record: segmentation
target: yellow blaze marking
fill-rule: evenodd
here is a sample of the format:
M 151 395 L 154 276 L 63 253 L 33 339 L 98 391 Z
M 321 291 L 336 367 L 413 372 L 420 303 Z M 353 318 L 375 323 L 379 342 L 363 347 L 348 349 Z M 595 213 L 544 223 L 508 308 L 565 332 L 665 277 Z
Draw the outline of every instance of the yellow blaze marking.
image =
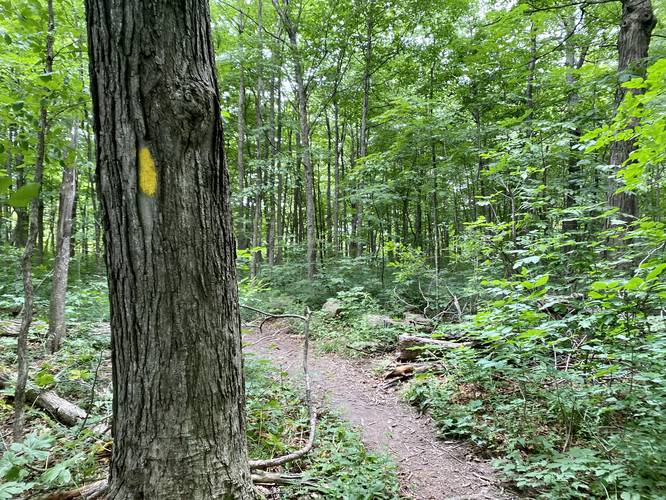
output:
M 147 147 L 141 147 L 139 151 L 139 185 L 141 192 L 151 197 L 156 194 L 157 186 L 157 173 L 155 163 L 150 151 Z

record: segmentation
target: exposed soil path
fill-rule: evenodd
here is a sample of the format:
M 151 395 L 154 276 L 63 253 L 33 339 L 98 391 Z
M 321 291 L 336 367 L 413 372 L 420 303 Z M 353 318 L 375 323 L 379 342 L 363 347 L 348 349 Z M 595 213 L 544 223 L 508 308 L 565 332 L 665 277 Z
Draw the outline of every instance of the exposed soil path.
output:
M 309 356 L 309 369 L 314 393 L 318 399 L 325 398 L 328 405 L 336 409 L 361 432 L 363 441 L 370 449 L 387 452 L 397 464 L 402 493 L 408 497 L 420 500 L 440 499 L 498 499 L 509 498 L 493 476 L 490 465 L 473 457 L 468 446 L 463 442 L 439 440 L 433 421 L 429 417 L 418 414 L 412 407 L 402 402 L 394 391 L 383 389 L 381 380 L 373 374 L 372 361 L 365 360 L 353 361 L 330 354 L 321 354 L 314 349 Z M 302 337 L 273 330 L 255 331 L 243 334 L 244 351 L 273 362 L 298 380 L 302 379 Z

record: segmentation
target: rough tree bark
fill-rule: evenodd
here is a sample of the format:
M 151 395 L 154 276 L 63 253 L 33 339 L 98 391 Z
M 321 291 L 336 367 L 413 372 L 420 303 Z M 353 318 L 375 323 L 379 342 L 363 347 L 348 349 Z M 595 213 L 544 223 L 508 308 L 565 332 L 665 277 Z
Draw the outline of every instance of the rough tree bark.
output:
M 646 63 L 652 32 L 656 24 L 656 19 L 652 6 L 651 0 L 622 0 L 622 18 L 618 40 L 618 71 L 620 83 L 626 81 L 633 77 L 645 75 Z M 609 190 L 609 202 L 612 207 L 618 208 L 621 216 L 630 219 L 637 218 L 639 214 L 638 200 L 636 194 L 629 192 L 617 192 L 619 186 L 616 177 L 612 174 Z M 634 141 L 615 141 L 611 146 L 610 164 L 615 166 L 614 174 L 620 166 L 626 162 L 634 148 Z M 619 85 L 616 94 L 616 108 L 620 105 L 628 92 L 643 93 L 641 89 L 627 89 Z
M 247 458 L 239 313 L 229 197 L 229 178 L 224 158 L 223 135 L 207 0 L 168 2 L 157 0 L 86 0 L 99 188 L 103 210 L 111 312 L 113 379 L 113 429 L 114 445 L 108 494 L 109 499 L 167 499 L 253 498 L 253 493 Z
M 70 154 L 63 172 L 60 194 L 58 221 L 53 272 L 52 286 L 49 304 L 49 352 L 53 353 L 59 350 L 66 334 L 65 310 L 68 275 L 70 259 L 70 247 L 72 231 L 72 215 L 76 190 L 76 152 L 78 148 L 79 128 L 78 123 L 74 123 L 72 129 L 72 136 L 70 146 Z

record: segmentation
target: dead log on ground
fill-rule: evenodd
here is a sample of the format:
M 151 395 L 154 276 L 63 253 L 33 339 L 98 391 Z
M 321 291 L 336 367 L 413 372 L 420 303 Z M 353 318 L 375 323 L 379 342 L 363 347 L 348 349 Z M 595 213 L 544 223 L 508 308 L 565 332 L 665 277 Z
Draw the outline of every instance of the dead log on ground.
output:
M 69 427 L 80 424 L 86 419 L 86 413 L 83 409 L 59 396 L 55 391 L 51 390 L 41 391 L 33 386 L 29 385 L 26 389 L 26 404 L 35 405 L 47 412 L 60 422 Z M 0 373 L 0 389 L 3 389 L 12 382 L 8 374 L 4 373 Z
M 431 369 L 432 365 L 423 364 L 419 365 L 413 364 L 407 364 L 403 365 L 399 365 L 384 375 L 384 379 L 387 380 L 395 378 L 404 379 L 409 378 L 416 374 L 420 373 L 424 373 Z
M 6 320 L 2 319 L 4 320 L 0 320 L 0 337 L 18 337 L 21 325 L 21 320 L 13 319 Z M 45 322 L 36 320 L 31 323 L 30 332 L 32 334 L 36 332 L 41 332 L 46 330 L 48 326 Z
M 417 359 L 428 352 L 436 352 L 444 349 L 449 350 L 466 346 L 471 346 L 470 342 L 454 342 L 423 337 L 407 335 L 400 335 L 398 345 L 398 359 L 402 361 L 412 361 Z

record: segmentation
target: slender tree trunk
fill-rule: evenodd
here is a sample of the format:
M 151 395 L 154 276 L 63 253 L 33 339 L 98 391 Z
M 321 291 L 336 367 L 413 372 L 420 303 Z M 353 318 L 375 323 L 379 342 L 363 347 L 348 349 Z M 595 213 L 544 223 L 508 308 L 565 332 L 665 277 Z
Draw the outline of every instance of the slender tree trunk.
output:
M 246 249 L 248 245 L 246 229 L 247 229 L 246 219 L 245 198 L 245 178 L 244 159 L 245 137 L 245 103 L 246 99 L 244 61 L 242 37 L 244 29 L 245 17 L 241 9 L 239 12 L 238 29 L 240 59 L 239 64 L 239 91 L 238 106 L 237 129 L 237 164 L 239 199 L 239 220 L 237 226 L 239 231 L 238 246 L 241 249 Z
M 316 239 L 320 256 L 320 262 L 324 263 L 324 256 L 326 236 L 324 207 L 324 203 L 321 189 L 321 183 L 317 180 L 321 179 L 321 174 L 320 165 L 318 162 L 315 180 L 317 181 L 315 184 L 315 189 L 316 225 Z
M 38 236 L 38 222 L 46 147 L 46 139 L 48 128 L 48 112 L 46 102 L 42 101 L 40 105 L 35 164 L 35 173 L 34 182 L 40 186 L 38 194 L 30 203 L 29 228 L 26 244 L 21 261 L 24 295 L 23 314 L 17 342 L 17 358 L 18 372 L 14 398 L 14 420 L 12 429 L 15 442 L 22 441 L 24 428 L 24 410 L 29 363 L 27 342 L 29 330 L 33 317 L 32 259 Z M 52 0 L 48 0 L 47 4 L 48 18 L 48 26 L 46 39 L 45 62 L 44 74 L 51 74 L 53 69 L 53 55 L 55 24 L 53 5 Z
M 52 286 L 49 305 L 49 352 L 53 353 L 59 350 L 66 334 L 65 306 L 70 256 L 70 243 L 72 228 L 72 212 L 74 208 L 74 201 L 76 190 L 76 153 L 78 148 L 79 128 L 78 122 L 72 125 L 72 134 L 69 157 L 63 172 L 60 194 L 58 221 L 55 250 Z
M 286 209 L 286 195 L 284 175 L 282 171 L 282 97 L 281 87 L 282 83 L 281 70 L 279 68 L 280 73 L 278 74 L 277 85 L 277 134 L 276 138 L 277 154 L 277 175 L 278 179 L 277 188 L 276 215 L 275 227 L 276 249 L 275 263 L 279 264 L 282 262 L 283 254 L 282 249 L 284 242 L 283 234 L 284 222 L 284 217 Z
M 340 147 L 340 165 L 341 179 L 345 179 L 347 170 L 345 162 L 345 144 L 347 132 L 347 123 L 344 121 L 342 129 Z M 342 212 L 340 220 L 341 220 L 341 232 L 346 235 L 348 234 L 347 213 L 347 202 L 344 198 L 341 203 L 341 208 Z M 345 245 L 345 241 L 349 241 L 348 237 L 340 241 L 340 245 L 341 249 L 345 255 L 350 256 L 349 245 Z M 352 154 L 353 152 L 353 146 L 352 148 Z
M 54 250 L 55 246 L 55 217 L 49 217 L 49 229 L 47 238 L 45 243 L 45 247 L 48 252 L 49 249 Z M 55 196 L 49 195 L 48 197 L 49 213 L 53 214 L 56 213 L 57 208 L 57 204 L 55 200 Z
M 288 186 L 288 174 L 282 172 L 282 164 L 280 158 L 278 180 L 278 193 L 276 231 L 277 235 L 276 252 L 276 263 L 281 264 L 283 261 L 283 256 L 285 241 L 285 229 L 287 226 L 287 215 L 289 203 Z M 282 121 L 281 100 L 281 91 L 278 94 L 278 133 L 280 148 L 281 148 Z M 292 133 L 289 129 L 287 143 L 288 157 L 291 157 L 291 151 Z
M 333 248 L 336 253 L 340 251 L 339 233 L 340 229 L 339 212 L 340 184 L 340 137 L 339 114 L 339 107 L 336 90 L 333 97 L 334 123 L 334 131 L 335 135 L 334 146 L 334 198 L 332 206 L 332 214 Z
M 37 238 L 36 253 L 36 259 L 38 264 L 42 264 L 45 250 L 44 247 L 44 203 L 41 197 L 39 201 L 38 216 L 37 224 L 38 226 L 37 232 L 38 234 Z
M 537 37 L 535 25 L 533 21 L 530 26 L 530 34 L 529 38 L 530 50 L 530 59 L 528 65 L 528 74 L 525 97 L 528 114 L 527 122 L 528 128 L 528 136 L 532 136 L 534 132 L 531 125 L 534 117 L 533 116 L 535 108 L 534 95 L 534 83 L 536 74 L 537 54 Z
M 361 210 L 359 200 L 355 199 L 354 201 L 350 201 L 350 207 L 351 211 L 350 220 L 349 256 L 356 259 L 360 254 L 359 250 L 360 242 L 359 243 L 360 236 L 360 227 L 359 229 L 360 217 L 359 210 Z M 357 146 L 358 142 L 356 138 L 356 132 L 355 127 L 350 127 L 350 137 L 351 141 L 350 148 L 350 156 L 349 160 L 350 168 L 354 168 L 356 162 L 358 150 Z
M 74 257 L 76 253 L 76 236 L 78 229 L 77 227 L 78 221 L 79 194 L 75 189 L 71 217 L 71 225 L 70 248 L 70 257 Z M 77 174 L 76 168 L 74 171 L 74 175 L 76 178 Z M 73 181 L 77 184 L 77 178 Z
M 422 199 L 420 186 L 416 191 L 416 197 L 415 224 L 414 223 L 415 240 L 414 245 L 418 248 L 423 248 L 422 225 Z
M 18 248 L 22 248 L 26 245 L 28 237 L 29 215 L 29 211 L 24 208 L 15 208 L 16 218 L 16 222 L 12 234 L 12 244 Z M 25 165 L 22 165 L 23 161 L 23 154 L 16 154 L 16 165 L 19 166 L 17 173 L 16 190 L 25 185 Z
M 618 72 L 621 83 L 635 76 L 644 76 L 652 32 L 657 23 L 652 6 L 651 0 L 622 0 L 622 18 L 618 41 Z M 616 207 L 623 218 L 630 220 L 639 217 L 638 199 L 635 193 L 627 192 L 617 192 L 619 185 L 616 177 L 612 176 L 609 188 L 609 202 L 612 207 Z M 615 166 L 615 172 L 627 161 L 634 148 L 634 140 L 615 141 L 611 146 L 610 164 Z M 627 89 L 619 85 L 616 94 L 616 108 L 620 106 L 625 96 L 629 91 L 638 94 L 645 91 L 641 89 Z M 636 125 L 631 123 L 627 126 Z
M 81 209 L 82 213 L 81 236 L 81 248 L 82 258 L 83 259 L 79 259 L 79 266 L 81 261 L 82 260 L 87 259 L 89 253 L 88 234 L 89 221 L 88 218 L 88 204 L 89 194 L 86 192 L 84 192 L 84 202 Z
M 262 143 L 263 132 L 263 50 L 262 35 L 263 27 L 262 12 L 263 0 L 257 0 L 257 21 L 258 55 L 255 108 L 256 124 L 256 149 L 257 169 L 256 176 L 257 180 L 252 228 L 252 247 L 255 249 L 252 254 L 252 259 L 250 269 L 252 277 L 256 277 L 260 271 L 262 256 L 261 250 L 255 250 L 262 245 L 262 212 L 264 189 L 264 177 L 265 173 L 263 164 L 264 158 Z
M 314 190 L 314 174 L 311 156 L 307 104 L 307 98 L 304 79 L 302 62 L 297 39 L 297 28 L 290 16 L 286 0 L 280 5 L 279 0 L 273 0 L 274 6 L 289 37 L 289 44 L 293 59 L 294 75 L 296 84 L 300 130 L 300 142 L 302 150 L 302 160 L 304 172 L 304 181 L 306 204 L 307 250 L 307 272 L 309 280 L 313 280 L 316 269 L 316 240 Z
M 375 3 L 374 0 L 370 0 L 366 17 L 366 36 L 364 53 L 363 94 L 363 104 L 362 108 L 359 141 L 359 150 L 358 157 L 363 158 L 367 155 L 368 139 L 369 102 L 371 86 L 371 70 L 373 54 L 373 34 L 374 22 L 373 15 Z M 358 199 L 356 202 L 355 219 L 354 224 L 355 228 L 356 240 L 354 243 L 354 258 L 363 254 L 363 246 L 360 234 L 363 223 L 363 211 L 364 209 L 362 200 Z
M 113 375 L 113 448 L 108 499 L 253 499 L 246 449 L 243 376 L 234 244 L 229 201 L 229 178 L 224 155 L 224 144 L 208 4 L 205 0 L 166 2 L 158 0 L 86 0 L 99 186 L 104 216 L 106 252 L 110 299 Z
M 329 115 L 327 109 L 325 118 L 327 134 L 327 161 L 326 194 L 326 239 L 330 244 L 332 241 L 332 189 L 331 166 L 331 156 L 333 155 L 332 146 L 332 134 Z
M 583 49 L 579 58 L 576 58 L 576 48 L 572 38 L 576 28 L 576 21 L 573 17 L 565 20 L 564 27 L 567 38 L 565 42 L 565 62 L 567 69 L 566 81 L 569 88 L 569 93 L 567 106 L 569 115 L 574 121 L 579 100 L 579 95 L 577 89 L 577 80 L 575 72 L 583 65 L 587 49 Z M 577 126 L 570 132 L 570 148 L 568 161 L 565 194 L 565 208 L 570 209 L 576 205 L 579 192 L 581 186 L 579 177 L 580 173 L 577 156 L 574 147 L 580 140 L 582 133 L 581 128 Z M 574 233 L 578 230 L 578 220 L 569 213 L 562 224 L 563 232 Z
M 268 200 L 268 204 L 266 216 L 266 254 L 269 267 L 273 267 L 275 263 L 275 243 L 276 221 L 276 198 L 275 179 L 277 172 L 279 153 L 276 136 L 275 108 L 276 104 L 276 81 L 278 81 L 274 74 L 274 70 L 271 70 L 268 115 L 269 122 L 268 137 L 268 145 L 270 153 L 269 161 L 270 165 L 267 177 Z M 275 51 L 272 51 L 271 56 L 272 68 L 277 68 L 279 66 Z
M 11 207 L 4 203 L 0 205 L 0 233 L 0 243 L 2 239 L 11 244 L 12 237 L 11 218 Z M 14 143 L 16 132 L 16 125 L 10 124 L 7 129 L 7 141 L 8 145 L 7 152 L 6 168 L 7 176 L 11 179 L 13 175 L 14 149 Z

